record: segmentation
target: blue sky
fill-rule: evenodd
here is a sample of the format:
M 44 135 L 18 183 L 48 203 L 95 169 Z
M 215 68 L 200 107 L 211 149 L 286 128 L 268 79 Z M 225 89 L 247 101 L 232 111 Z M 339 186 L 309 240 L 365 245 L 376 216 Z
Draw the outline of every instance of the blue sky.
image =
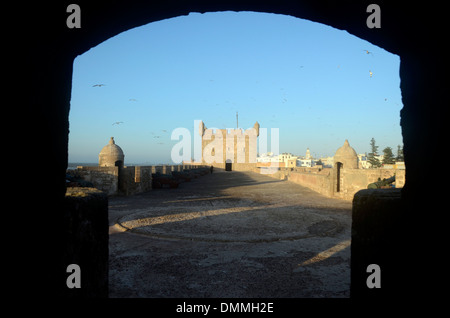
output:
M 314 156 L 332 156 L 347 138 L 357 153 L 370 152 L 370 139 L 374 136 L 380 151 L 387 146 L 391 146 L 396 154 L 397 145 L 402 145 L 400 122 L 401 99 L 399 71 L 399 57 L 348 33 L 325 25 L 284 15 L 248 12 L 218 12 L 201 14 L 197 13 L 156 22 L 129 30 L 107 40 L 76 58 L 74 64 L 70 115 L 69 162 L 97 162 L 99 152 L 112 135 L 125 154 L 125 164 L 142 164 L 171 163 L 170 151 L 178 141 L 170 139 L 171 132 L 179 126 L 198 134 L 198 127 L 194 127 L 194 120 L 203 120 L 207 128 L 236 128 L 236 110 L 239 114 L 239 126 L 247 130 L 258 120 L 262 128 L 279 128 L 280 141 L 279 150 L 303 156 L 308 148 Z M 106 85 L 101 87 L 91 87 L 101 83 Z

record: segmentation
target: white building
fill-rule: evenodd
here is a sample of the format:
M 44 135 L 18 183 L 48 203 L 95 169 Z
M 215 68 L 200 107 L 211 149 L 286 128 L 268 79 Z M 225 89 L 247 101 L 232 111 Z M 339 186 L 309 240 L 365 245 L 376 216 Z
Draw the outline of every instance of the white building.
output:
M 304 167 L 311 167 L 315 166 L 315 160 L 311 159 L 297 159 L 297 166 Z
M 269 152 L 268 153 L 262 154 L 258 157 L 257 158 L 257 163 L 265 164 L 276 163 L 281 167 L 295 167 L 296 165 L 296 161 L 298 157 L 293 155 L 290 153 L 284 153 L 277 155 L 272 154 L 274 153 Z
M 368 156 L 365 154 L 358 154 L 358 167 L 361 169 L 367 169 L 372 168 L 372 166 L 368 160 Z M 381 164 L 384 158 L 384 155 L 375 156 L 380 162 Z
M 315 161 L 311 155 L 309 148 L 307 148 L 305 156 L 297 157 L 296 164 L 296 166 L 303 167 L 311 167 L 315 166 Z
M 334 163 L 334 157 L 322 157 L 318 159 L 322 162 L 323 168 L 332 168 Z
M 267 153 L 262 154 L 257 157 L 257 159 L 256 159 L 258 163 L 266 163 L 275 162 L 279 162 L 278 156 L 273 156 L 275 155 L 271 152 L 267 152 Z
M 367 169 L 371 167 L 371 165 L 368 161 L 368 158 L 366 154 L 358 154 L 358 168 L 363 169 Z

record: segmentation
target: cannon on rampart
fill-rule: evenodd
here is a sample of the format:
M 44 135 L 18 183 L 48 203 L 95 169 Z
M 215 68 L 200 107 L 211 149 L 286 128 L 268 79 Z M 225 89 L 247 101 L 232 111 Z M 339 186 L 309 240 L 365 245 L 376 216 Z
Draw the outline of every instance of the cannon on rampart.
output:
M 371 183 L 366 187 L 369 189 L 373 189 L 390 188 L 395 186 L 391 184 L 394 182 L 395 182 L 395 175 L 387 179 L 385 178 L 382 180 L 379 178 L 377 182 Z

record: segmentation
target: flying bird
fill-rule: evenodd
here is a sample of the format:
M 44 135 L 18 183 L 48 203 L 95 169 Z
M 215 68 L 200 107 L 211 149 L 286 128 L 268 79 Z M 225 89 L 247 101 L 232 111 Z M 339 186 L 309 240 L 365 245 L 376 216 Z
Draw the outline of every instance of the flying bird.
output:
M 107 86 L 105 84 L 95 84 L 91 87 L 98 87 Z
M 124 122 L 119 121 L 121 122 L 115 122 L 111 125 L 118 125 Z
M 362 50 L 365 52 L 367 53 L 365 54 L 371 54 L 373 57 L 373 53 L 367 50 Z
M 369 70 L 369 74 L 371 78 L 373 74 L 373 73 Z
M 136 99 L 132 98 L 133 99 L 129 99 L 129 101 L 138 101 Z

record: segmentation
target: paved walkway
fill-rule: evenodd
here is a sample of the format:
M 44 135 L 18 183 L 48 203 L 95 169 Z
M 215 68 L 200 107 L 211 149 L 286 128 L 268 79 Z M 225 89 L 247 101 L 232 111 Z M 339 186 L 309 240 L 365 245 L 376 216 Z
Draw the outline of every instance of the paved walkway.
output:
M 182 184 L 178 189 L 160 189 L 136 196 L 110 198 L 109 216 L 110 220 L 110 297 L 349 297 L 350 281 L 350 246 L 351 206 L 350 202 L 325 197 L 299 185 L 250 172 L 216 172 Z

